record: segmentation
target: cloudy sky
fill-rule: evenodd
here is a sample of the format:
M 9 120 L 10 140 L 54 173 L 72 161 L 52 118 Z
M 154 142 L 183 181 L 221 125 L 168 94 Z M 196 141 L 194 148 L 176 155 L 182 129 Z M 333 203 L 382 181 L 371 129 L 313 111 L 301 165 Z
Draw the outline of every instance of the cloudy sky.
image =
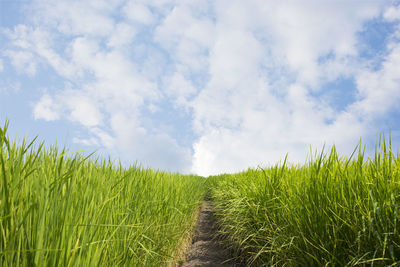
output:
M 117 157 L 126 164 L 138 163 L 158 169 L 205 175 L 239 171 L 247 168 L 277 163 L 287 152 L 290 162 L 304 162 L 311 147 L 317 149 L 335 144 L 341 153 L 348 154 L 353 150 L 361 137 L 371 148 L 380 132 L 391 130 L 394 147 L 400 145 L 400 1 L 384 0 L 237 0 L 25 0 L 0 0 L 0 123 L 10 119 L 10 135 L 31 138 L 37 135 L 48 144 L 66 145 L 72 150 L 98 151 L 99 155 Z

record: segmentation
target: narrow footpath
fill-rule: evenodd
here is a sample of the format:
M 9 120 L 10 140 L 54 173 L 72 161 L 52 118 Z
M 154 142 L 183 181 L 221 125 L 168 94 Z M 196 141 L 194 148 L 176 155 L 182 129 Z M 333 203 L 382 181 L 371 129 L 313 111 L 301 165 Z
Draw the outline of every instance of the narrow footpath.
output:
M 245 266 L 235 262 L 231 254 L 219 244 L 217 240 L 215 240 L 216 228 L 216 222 L 213 213 L 212 205 L 209 201 L 205 200 L 202 204 L 191 246 L 186 256 L 186 262 L 181 265 L 181 267 L 192 267 L 196 266 L 215 267 L 219 266 L 230 267 L 234 267 Z

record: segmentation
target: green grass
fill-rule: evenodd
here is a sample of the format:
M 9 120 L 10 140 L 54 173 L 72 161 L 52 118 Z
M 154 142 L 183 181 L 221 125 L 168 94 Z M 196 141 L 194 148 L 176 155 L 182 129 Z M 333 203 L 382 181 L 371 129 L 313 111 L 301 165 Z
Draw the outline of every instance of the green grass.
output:
M 45 149 L 43 144 L 11 141 L 7 135 L 8 122 L 0 131 L 0 266 L 164 266 L 175 261 L 181 244 L 192 229 L 194 215 L 204 194 L 204 179 L 200 177 L 161 172 L 134 166 L 129 168 L 93 156 L 84 158 L 81 154 L 70 153 L 65 149 L 59 150 L 56 146 Z
M 334 147 L 328 154 L 317 154 L 304 165 L 290 166 L 286 162 L 267 169 L 252 169 L 236 174 L 211 177 L 208 181 L 220 226 L 220 232 L 227 238 L 227 242 L 252 266 L 383 266 L 400 264 L 400 229 L 399 218 L 400 196 L 400 157 L 393 153 L 390 142 L 386 144 L 382 138 L 373 158 L 367 158 L 360 146 L 350 158 L 339 157 Z
M 386 143 L 384 138 L 378 143 L 374 157 L 368 159 L 360 145 L 350 158 L 340 157 L 334 148 L 328 153 L 314 154 L 305 165 L 290 165 L 285 162 L 266 169 L 251 169 L 235 174 L 210 177 L 207 181 L 201 177 L 157 171 L 136 166 L 128 168 L 93 155 L 86 157 L 78 153 L 71 153 L 55 146 L 47 148 L 41 143 L 11 140 L 7 135 L 7 121 L 0 133 L 0 266 L 167 266 L 180 261 L 183 246 L 191 234 L 195 215 L 207 189 L 214 203 L 220 231 L 226 241 L 248 265 L 257 266 L 375 266 L 400 265 L 400 227 L 398 222 L 400 202 L 400 156 L 393 153 L 390 142 Z

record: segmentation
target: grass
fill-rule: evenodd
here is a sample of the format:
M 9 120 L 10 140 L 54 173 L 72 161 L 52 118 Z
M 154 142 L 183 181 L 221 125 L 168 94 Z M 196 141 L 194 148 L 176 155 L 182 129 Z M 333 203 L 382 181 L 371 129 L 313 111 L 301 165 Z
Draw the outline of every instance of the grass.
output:
M 182 262 L 182 252 L 189 242 L 196 213 L 207 189 L 214 204 L 220 231 L 229 246 L 250 266 L 400 266 L 400 233 L 399 218 L 400 196 L 400 156 L 393 153 L 390 141 L 386 143 L 384 137 L 377 143 L 374 158 L 367 158 L 360 144 L 350 158 L 340 157 L 334 147 L 329 153 L 314 154 L 305 165 L 288 165 L 286 161 L 269 168 L 249 169 L 240 173 L 210 177 L 207 181 L 202 177 L 157 171 L 136 166 L 126 168 L 109 160 L 99 158 L 94 155 L 86 156 L 53 146 L 45 149 L 44 143 L 11 141 L 7 134 L 8 121 L 0 131 L 0 266 L 167 266 Z
M 289 166 L 286 161 L 273 167 L 264 169 L 252 169 L 236 174 L 215 176 L 208 179 L 209 186 L 219 222 L 220 231 L 227 239 L 227 244 L 246 260 L 248 265 L 261 266 L 398 266 L 400 262 L 400 229 L 399 218 L 400 196 L 400 155 L 394 155 L 390 144 L 383 137 L 377 146 L 374 158 L 366 158 L 364 151 L 360 145 L 350 158 L 340 157 L 334 147 L 329 153 L 314 154 L 305 165 Z
M 178 248 L 192 230 L 193 217 L 204 195 L 204 179 L 193 175 L 182 175 L 156 171 L 135 166 L 128 168 L 94 156 L 86 157 L 77 153 L 70 153 L 65 149 L 60 150 L 55 146 L 45 149 L 43 143 L 10 141 L 7 135 L 8 122 L 6 122 L 0 133 L 0 266 L 164 266 L 177 261 Z

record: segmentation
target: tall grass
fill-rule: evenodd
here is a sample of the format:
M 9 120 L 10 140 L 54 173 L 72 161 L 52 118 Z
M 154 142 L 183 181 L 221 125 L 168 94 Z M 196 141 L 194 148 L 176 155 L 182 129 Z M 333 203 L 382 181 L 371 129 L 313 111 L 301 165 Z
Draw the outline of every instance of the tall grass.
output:
M 42 143 L 10 141 L 7 135 L 7 122 L 0 132 L 0 266 L 163 266 L 175 261 L 174 257 L 184 237 L 191 231 L 193 215 L 204 193 L 204 179 L 194 176 L 185 176 L 135 167 L 125 168 L 108 160 L 93 157 L 88 158 L 76 153 L 70 153 L 65 149 L 60 150 L 55 146 L 45 149 Z
M 334 147 L 328 154 L 323 153 L 314 155 L 304 166 L 288 166 L 286 162 L 267 169 L 250 169 L 239 174 L 211 177 L 208 181 L 220 225 L 220 231 L 227 237 L 228 241 L 247 261 L 250 266 L 383 266 L 400 264 L 400 227 L 399 218 L 400 196 L 400 155 L 394 155 L 391 146 L 383 137 L 377 146 L 374 158 L 366 158 L 364 151 L 360 145 L 350 158 L 340 157 Z

